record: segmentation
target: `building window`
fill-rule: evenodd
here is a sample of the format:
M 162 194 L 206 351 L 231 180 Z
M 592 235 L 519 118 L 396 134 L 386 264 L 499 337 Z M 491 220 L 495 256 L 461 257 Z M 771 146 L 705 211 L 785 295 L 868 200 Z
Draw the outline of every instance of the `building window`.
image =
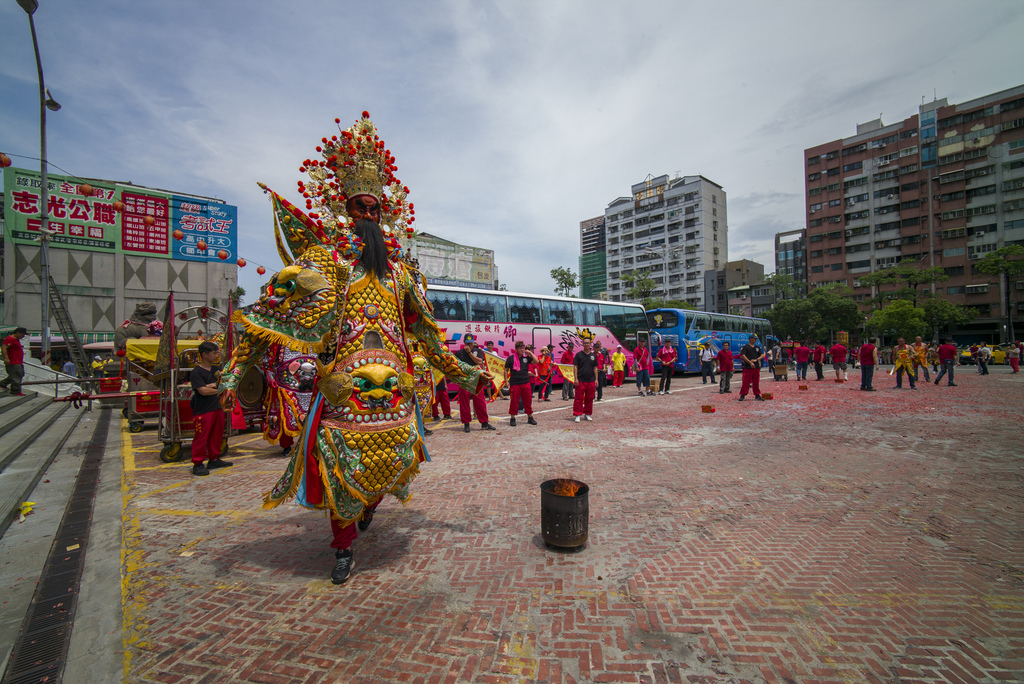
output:
M 830 269 L 832 271 L 839 271 L 843 270 L 845 264 L 841 263 L 833 263 L 835 264 L 831 264 Z

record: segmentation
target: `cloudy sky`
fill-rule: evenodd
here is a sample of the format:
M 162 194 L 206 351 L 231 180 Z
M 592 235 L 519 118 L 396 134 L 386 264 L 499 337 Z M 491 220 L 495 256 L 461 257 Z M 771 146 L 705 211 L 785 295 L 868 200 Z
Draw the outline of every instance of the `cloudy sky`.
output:
M 268 201 L 255 184 L 260 180 L 293 200 L 300 161 L 313 155 L 318 140 L 368 110 L 393 153 L 417 211 L 417 228 L 458 242 L 494 249 L 501 279 L 512 291 L 553 292 L 549 271 L 556 266 L 578 267 L 578 221 L 602 214 L 606 205 L 649 174 L 702 174 L 727 189 L 730 259 L 753 258 L 773 270 L 772 240 L 775 232 L 803 227 L 803 149 L 855 133 L 855 124 L 879 117 L 889 124 L 914 114 L 923 97 L 962 102 L 1024 83 L 1024 1 L 921 0 L 840 2 L 533 0 L 496 1 L 198 0 L 41 0 L 35 19 L 47 84 L 64 109 L 48 117 L 48 159 L 72 175 L 123 181 L 222 199 L 239 207 L 240 254 L 277 270 Z M 38 88 L 27 17 L 14 0 L 0 0 L 0 147 L 19 166 L 37 169 L 38 148 Z M 260 280 L 251 266 L 240 271 L 240 282 L 251 294 Z

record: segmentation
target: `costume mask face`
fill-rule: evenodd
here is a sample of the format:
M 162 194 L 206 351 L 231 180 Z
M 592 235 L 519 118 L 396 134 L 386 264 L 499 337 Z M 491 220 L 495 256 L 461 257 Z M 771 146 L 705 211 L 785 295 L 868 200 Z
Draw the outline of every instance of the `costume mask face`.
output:
M 370 195 L 359 195 L 349 200 L 347 204 L 347 209 L 350 216 L 354 221 L 361 219 L 367 219 L 379 224 L 381 219 L 380 204 L 376 198 Z
M 317 246 L 309 249 L 296 261 L 279 272 L 264 289 L 249 318 L 257 325 L 308 343 L 319 342 L 330 329 L 336 315 L 335 308 L 337 300 L 337 267 L 328 251 Z

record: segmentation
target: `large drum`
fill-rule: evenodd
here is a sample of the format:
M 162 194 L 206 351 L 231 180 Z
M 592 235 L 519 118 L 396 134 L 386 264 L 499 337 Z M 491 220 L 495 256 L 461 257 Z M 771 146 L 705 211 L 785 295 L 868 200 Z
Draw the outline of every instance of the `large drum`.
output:
M 236 390 L 239 403 L 244 411 L 254 411 L 259 410 L 263 407 L 264 395 L 266 388 L 266 384 L 262 371 L 253 364 L 243 375 L 239 380 Z

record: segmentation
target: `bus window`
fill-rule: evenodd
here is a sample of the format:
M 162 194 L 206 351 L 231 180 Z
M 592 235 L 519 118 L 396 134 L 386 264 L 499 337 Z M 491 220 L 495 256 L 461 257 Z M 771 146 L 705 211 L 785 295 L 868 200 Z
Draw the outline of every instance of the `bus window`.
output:
M 622 306 L 607 304 L 600 304 L 600 310 L 601 322 L 628 351 L 632 351 L 637 345 L 637 331 L 647 329 L 647 319 L 641 306 Z
M 728 319 L 724 316 L 719 314 L 712 314 L 712 330 L 720 332 L 728 332 L 727 323 Z
M 704 313 L 695 313 L 692 315 L 693 321 L 692 330 L 708 331 L 712 329 L 711 326 L 710 314 Z
M 753 330 L 752 324 L 753 322 L 749 319 L 739 319 L 741 330 L 739 331 L 749 335 Z
M 469 320 L 477 322 L 503 322 L 508 320 L 506 296 L 500 295 L 471 294 L 468 297 L 470 316 Z
M 466 304 L 466 295 L 462 293 L 428 289 L 426 294 L 433 307 L 435 320 L 458 320 L 463 321 L 468 320 Z
M 600 325 L 601 321 L 598 304 L 594 304 L 578 302 L 573 302 L 572 305 L 575 325 L 582 326 Z
M 679 325 L 679 317 L 675 311 L 667 310 L 657 310 L 652 312 L 648 312 L 646 317 L 649 329 L 661 329 L 674 328 Z
M 541 321 L 541 303 L 539 299 L 527 298 L 509 297 L 510 322 L 517 323 L 530 323 L 539 324 Z
M 543 321 L 545 324 L 560 325 L 573 325 L 573 316 L 571 303 L 566 301 L 550 300 L 543 300 Z

